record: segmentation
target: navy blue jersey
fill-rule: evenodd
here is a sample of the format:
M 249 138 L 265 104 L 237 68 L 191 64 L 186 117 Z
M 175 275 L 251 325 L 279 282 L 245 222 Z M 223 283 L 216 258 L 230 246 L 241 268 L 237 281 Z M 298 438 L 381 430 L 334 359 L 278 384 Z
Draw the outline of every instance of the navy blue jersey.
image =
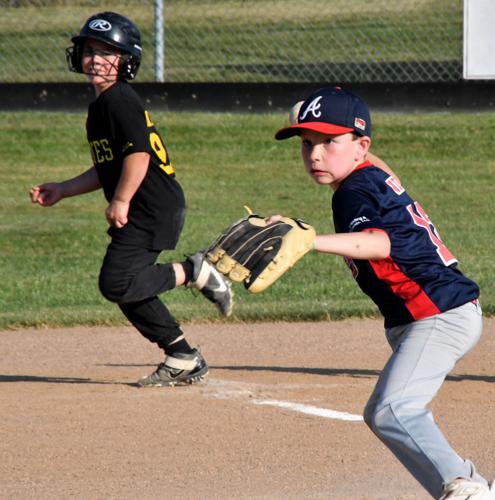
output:
M 373 229 L 386 231 L 391 243 L 391 255 L 384 260 L 369 260 L 345 259 L 360 287 L 375 303 L 385 318 L 385 327 L 393 327 L 431 316 L 462 305 L 478 297 L 479 291 L 477 284 L 463 275 L 457 266 L 458 262 L 442 241 L 435 227 L 419 203 L 410 197 L 397 179 L 366 161 L 346 178 L 333 195 L 332 204 L 335 232 L 342 233 L 364 231 Z

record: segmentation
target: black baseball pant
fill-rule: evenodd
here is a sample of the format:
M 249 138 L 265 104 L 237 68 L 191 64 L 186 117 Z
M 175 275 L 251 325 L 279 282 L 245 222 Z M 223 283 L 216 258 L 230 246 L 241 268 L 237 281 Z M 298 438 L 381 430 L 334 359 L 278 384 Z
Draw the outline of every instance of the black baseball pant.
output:
M 175 274 L 172 264 L 155 264 L 160 251 L 148 249 L 112 240 L 108 247 L 101 269 L 99 279 L 99 287 L 103 296 L 110 301 L 117 303 L 124 314 L 139 332 L 150 341 L 157 344 L 161 348 L 166 351 L 167 346 L 183 334 L 178 324 L 165 305 L 157 296 L 164 291 L 175 288 L 176 282 Z

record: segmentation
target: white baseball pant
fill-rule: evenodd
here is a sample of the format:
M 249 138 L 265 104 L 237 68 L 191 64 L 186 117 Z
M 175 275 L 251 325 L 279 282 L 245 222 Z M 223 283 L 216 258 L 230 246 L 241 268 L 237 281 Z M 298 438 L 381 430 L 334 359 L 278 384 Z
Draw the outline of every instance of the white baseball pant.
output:
M 487 485 L 486 480 L 478 474 L 471 461 L 462 459 L 452 448 L 436 424 L 431 413 L 426 407 L 437 393 L 448 374 L 459 360 L 477 344 L 482 331 L 482 313 L 478 300 L 434 316 L 405 325 L 386 329 L 386 335 L 393 352 L 382 372 L 365 409 L 364 420 L 372 430 L 434 498 L 440 497 L 444 485 L 459 477 L 468 478 Z

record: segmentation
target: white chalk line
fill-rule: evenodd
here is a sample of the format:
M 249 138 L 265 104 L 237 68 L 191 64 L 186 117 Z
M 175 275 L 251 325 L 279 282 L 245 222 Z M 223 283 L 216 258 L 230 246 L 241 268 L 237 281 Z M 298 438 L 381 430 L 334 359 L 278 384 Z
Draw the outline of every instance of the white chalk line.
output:
M 216 379 L 209 379 L 208 386 L 215 389 L 211 395 L 217 398 L 224 399 L 248 398 L 251 403 L 262 406 L 271 406 L 305 414 L 323 418 L 347 421 L 363 421 L 363 417 L 359 415 L 298 403 L 271 399 L 265 399 L 259 398 L 259 389 L 262 388 L 268 389 L 272 386 L 265 386 L 258 384 L 228 381 Z M 298 384 L 287 385 L 287 388 L 304 387 Z
M 363 421 L 363 417 L 359 415 L 322 408 L 303 404 L 284 401 L 272 400 L 255 400 L 251 403 L 259 405 L 265 405 L 277 407 L 301 413 L 320 417 L 330 419 L 349 421 Z

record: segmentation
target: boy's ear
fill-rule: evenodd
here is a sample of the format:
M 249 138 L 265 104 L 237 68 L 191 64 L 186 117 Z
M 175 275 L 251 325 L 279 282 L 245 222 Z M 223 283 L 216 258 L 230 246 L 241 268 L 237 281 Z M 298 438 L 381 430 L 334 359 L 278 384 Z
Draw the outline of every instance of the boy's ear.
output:
M 371 142 L 371 138 L 367 136 L 362 136 L 358 138 L 359 144 L 359 153 L 363 158 L 367 154 L 370 148 Z
M 371 141 L 370 137 L 366 136 L 356 136 L 357 147 L 355 153 L 354 161 L 360 162 L 364 161 L 369 150 L 370 149 Z

